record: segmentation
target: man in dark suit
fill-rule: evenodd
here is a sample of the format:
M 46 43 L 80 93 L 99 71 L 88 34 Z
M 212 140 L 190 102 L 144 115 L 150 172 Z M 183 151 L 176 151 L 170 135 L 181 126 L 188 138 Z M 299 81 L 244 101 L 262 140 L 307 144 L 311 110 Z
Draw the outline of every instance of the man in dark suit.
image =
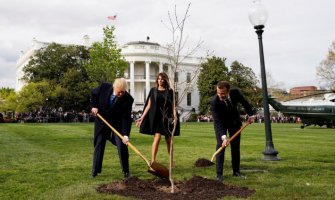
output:
M 91 95 L 91 111 L 94 116 L 98 113 L 116 129 L 119 133 L 123 135 L 125 139 L 123 140 L 114 133 L 111 130 L 101 119 L 97 118 L 95 119 L 94 136 L 94 154 L 92 172 L 92 177 L 96 177 L 101 171 L 106 142 L 106 140 L 110 140 L 113 144 L 117 146 L 121 167 L 125 179 L 130 176 L 129 169 L 129 154 L 127 146 L 127 141 L 128 143 L 130 133 L 132 120 L 131 115 L 132 106 L 134 99 L 126 90 L 127 86 L 125 79 L 119 78 L 114 81 L 113 85 L 109 83 L 103 83 L 99 86 L 93 89 Z
M 212 97 L 211 104 L 211 110 L 214 122 L 214 126 L 216 137 L 217 142 L 216 149 L 218 149 L 222 146 L 228 146 L 226 135 L 228 130 L 230 137 L 239 130 L 242 125 L 240 114 L 238 110 L 237 105 L 239 103 L 243 106 L 249 117 L 248 119 L 251 124 L 254 120 L 253 111 L 251 106 L 238 89 L 230 89 L 230 84 L 225 81 L 220 81 L 217 85 L 216 89 L 217 93 L 216 95 Z M 233 176 L 243 177 L 240 172 L 240 134 L 231 141 L 231 156 L 232 160 Z M 219 182 L 223 180 L 223 172 L 224 156 L 225 148 L 216 156 L 216 178 Z

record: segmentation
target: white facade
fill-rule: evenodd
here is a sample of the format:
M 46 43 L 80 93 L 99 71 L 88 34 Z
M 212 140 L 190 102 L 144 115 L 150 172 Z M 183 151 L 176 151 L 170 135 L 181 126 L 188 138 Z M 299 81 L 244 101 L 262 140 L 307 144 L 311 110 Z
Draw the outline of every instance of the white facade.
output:
M 21 51 L 20 56 L 17 62 L 16 67 L 16 86 L 15 90 L 18 91 L 20 91 L 25 84 L 26 83 L 22 80 L 23 74 L 23 67 L 29 63 L 31 56 L 35 55 L 36 52 L 41 48 L 48 46 L 51 43 L 42 42 L 38 41 L 34 38 L 32 42 L 32 47 L 26 52 Z
M 139 41 L 137 42 L 129 42 L 121 47 L 121 54 L 128 63 L 128 68 L 124 75 L 127 81 L 129 93 L 134 97 L 133 111 L 142 111 L 146 97 L 151 87 L 155 86 L 156 75 L 160 72 L 166 72 L 171 80 L 175 80 L 175 91 L 179 100 L 178 108 L 181 115 L 181 121 L 193 110 L 197 111 L 199 103 L 199 94 L 196 83 L 197 79 L 197 74 L 201 62 L 201 58 L 191 57 L 181 58 L 182 60 L 176 70 L 171 61 L 172 57 L 170 56 L 167 48 L 161 46 L 157 43 Z M 19 91 L 25 84 L 21 79 L 23 75 L 22 69 L 29 61 L 31 56 L 34 55 L 37 50 L 48 45 L 49 43 L 40 42 L 34 39 L 33 42 L 32 48 L 24 54 L 21 55 L 17 63 L 16 70 L 16 91 Z

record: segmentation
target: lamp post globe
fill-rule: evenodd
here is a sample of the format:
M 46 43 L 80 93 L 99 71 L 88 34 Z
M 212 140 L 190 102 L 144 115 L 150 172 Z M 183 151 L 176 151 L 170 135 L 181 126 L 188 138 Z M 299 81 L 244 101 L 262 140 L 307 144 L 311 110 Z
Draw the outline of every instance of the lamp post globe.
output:
M 263 152 L 263 160 L 272 161 L 279 160 L 278 156 L 277 158 L 278 151 L 275 150 L 274 145 L 272 140 L 272 136 L 270 116 L 268 100 L 268 95 L 266 78 L 266 74 L 264 58 L 264 53 L 263 49 L 262 36 L 264 25 L 266 23 L 268 16 L 267 10 L 260 0 L 253 0 L 253 4 L 251 9 L 249 13 L 249 19 L 251 23 L 256 30 L 257 36 L 258 34 L 259 47 L 260 61 L 261 71 L 262 93 L 263 103 L 264 117 L 266 144 L 265 150 Z
M 265 4 L 262 4 L 261 0 L 253 0 L 253 3 L 251 8 L 249 12 L 249 20 L 254 27 L 257 26 L 263 25 L 264 26 L 268 18 L 268 13 L 264 5 Z

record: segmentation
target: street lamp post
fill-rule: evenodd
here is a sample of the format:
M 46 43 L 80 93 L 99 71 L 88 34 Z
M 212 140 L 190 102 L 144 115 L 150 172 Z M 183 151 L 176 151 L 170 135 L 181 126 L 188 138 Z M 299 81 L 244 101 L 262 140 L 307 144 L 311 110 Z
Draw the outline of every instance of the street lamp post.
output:
M 260 59 L 261 71 L 262 93 L 263 100 L 264 118 L 265 128 L 266 142 L 266 146 L 263 152 L 264 156 L 262 160 L 271 161 L 280 160 L 277 156 L 278 152 L 274 149 L 274 145 L 272 140 L 272 136 L 270 116 L 268 100 L 268 93 L 267 88 L 266 75 L 264 57 L 262 38 L 262 36 L 264 25 L 267 19 L 267 12 L 264 6 L 261 2 L 261 0 L 253 0 L 253 6 L 249 14 L 249 19 L 252 24 L 256 30 L 257 36 L 258 34 L 259 47 Z

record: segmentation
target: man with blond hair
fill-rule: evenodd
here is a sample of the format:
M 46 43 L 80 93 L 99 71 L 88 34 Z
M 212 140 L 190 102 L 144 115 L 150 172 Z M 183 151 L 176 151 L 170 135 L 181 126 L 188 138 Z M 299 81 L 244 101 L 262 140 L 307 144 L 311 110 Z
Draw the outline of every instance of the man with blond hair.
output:
M 130 176 L 129 169 L 129 154 L 127 146 L 129 139 L 132 121 L 131 114 L 132 106 L 134 99 L 127 91 L 127 84 L 124 78 L 116 78 L 113 84 L 107 83 L 103 83 L 92 90 L 90 102 L 92 115 L 96 115 L 98 113 L 116 129 L 119 133 L 123 135 L 125 139 L 123 140 L 116 135 L 101 119 L 97 117 L 95 118 L 94 135 L 94 150 L 93 165 L 91 175 L 94 179 L 102 170 L 103 157 L 105 149 L 106 141 L 110 140 L 113 144 L 117 146 L 121 167 L 124 177 L 127 178 Z

